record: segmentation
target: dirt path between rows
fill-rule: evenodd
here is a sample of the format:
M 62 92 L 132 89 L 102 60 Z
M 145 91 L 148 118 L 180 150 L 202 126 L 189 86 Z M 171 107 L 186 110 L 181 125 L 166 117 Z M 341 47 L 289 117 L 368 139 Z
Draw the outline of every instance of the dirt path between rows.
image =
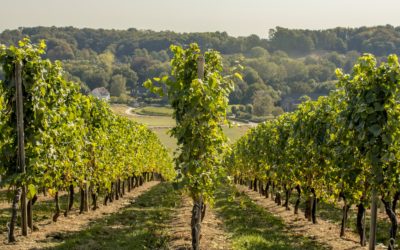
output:
M 88 226 L 91 221 L 99 219 L 109 214 L 117 212 L 120 209 L 132 203 L 139 196 L 160 182 L 153 181 L 144 184 L 143 186 L 136 188 L 130 192 L 126 193 L 124 197 L 114 201 L 106 206 L 103 206 L 101 201 L 99 201 L 99 209 L 82 214 L 79 214 L 79 212 L 76 208 L 79 205 L 75 204 L 75 210 L 71 211 L 68 217 L 60 216 L 57 223 L 55 223 L 50 220 L 45 220 L 35 224 L 41 230 L 30 233 L 28 237 L 24 237 L 20 235 L 20 229 L 17 229 L 16 236 L 18 241 L 14 244 L 7 244 L 7 234 L 1 234 L 0 249 L 9 250 L 13 250 L 20 249 L 18 250 L 31 249 L 40 249 L 46 247 L 51 247 L 61 243 L 59 242 L 54 242 L 54 238 L 59 236 L 59 234 L 76 232 L 81 230 Z
M 344 238 L 339 238 L 340 226 L 336 224 L 318 218 L 317 224 L 313 224 L 306 219 L 301 212 L 296 216 L 293 212 L 293 208 L 288 212 L 284 207 L 276 205 L 276 203 L 270 199 L 262 196 L 258 193 L 249 189 L 244 186 L 236 185 L 237 189 L 247 195 L 259 205 L 265 208 L 274 215 L 283 219 L 284 221 L 295 234 L 305 235 L 329 246 L 336 250 L 344 250 L 367 249 L 367 247 L 361 247 L 359 243 L 359 239 L 356 234 L 348 230 Z M 378 247 L 376 249 L 384 249 Z
M 169 225 L 170 235 L 171 242 L 169 243 L 170 249 L 181 250 L 191 249 L 191 226 L 190 228 L 192 206 L 193 206 L 192 200 L 188 196 L 183 196 L 182 201 L 182 205 L 176 212 Z M 222 221 L 217 217 L 214 210 L 207 207 L 206 215 L 202 223 L 201 234 L 201 249 L 213 250 L 220 249 L 231 249 L 228 234 L 224 229 Z

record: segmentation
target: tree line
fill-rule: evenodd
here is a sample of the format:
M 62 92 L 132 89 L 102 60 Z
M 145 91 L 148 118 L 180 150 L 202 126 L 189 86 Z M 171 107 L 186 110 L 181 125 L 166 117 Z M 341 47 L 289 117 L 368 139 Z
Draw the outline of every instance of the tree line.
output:
M 254 115 L 263 116 L 292 110 L 298 105 L 300 96 L 307 95 L 314 99 L 322 95 L 327 95 L 331 89 L 335 89 L 335 81 L 334 68 L 341 67 L 348 73 L 357 59 L 363 53 L 368 52 L 379 56 L 378 60 L 383 60 L 386 55 L 399 52 L 399 27 L 386 26 L 351 28 L 339 28 L 324 30 L 299 30 L 277 27 L 269 31 L 269 38 L 265 39 L 254 35 L 243 37 L 233 37 L 224 32 L 188 33 L 177 33 L 169 31 L 156 32 L 148 30 L 138 30 L 133 28 L 126 30 L 89 29 L 45 27 L 22 28 L 15 30 L 5 30 L 0 35 L 0 43 L 11 45 L 27 36 L 36 43 L 41 39 L 46 39 L 48 47 L 46 57 L 55 60 L 61 60 L 69 79 L 79 82 L 86 93 L 98 87 L 105 87 L 110 91 L 114 101 L 127 103 L 137 100 L 142 101 L 168 103 L 166 99 L 160 99 L 142 86 L 144 80 L 163 75 L 167 75 L 170 70 L 169 61 L 173 56 L 168 49 L 171 44 L 186 46 L 193 42 L 197 42 L 202 50 L 214 49 L 220 51 L 227 69 L 238 61 L 245 67 L 242 80 L 235 80 L 235 89 L 230 95 L 230 104 L 253 105 L 251 109 Z M 5 74 L 0 72 L 0 76 Z

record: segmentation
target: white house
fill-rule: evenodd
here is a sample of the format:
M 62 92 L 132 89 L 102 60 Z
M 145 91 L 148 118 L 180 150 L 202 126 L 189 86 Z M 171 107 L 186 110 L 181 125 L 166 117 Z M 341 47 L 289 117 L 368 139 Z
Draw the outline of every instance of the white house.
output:
M 107 101 L 111 100 L 110 99 L 110 92 L 104 87 L 98 87 L 100 88 L 96 88 L 91 91 L 91 94 L 99 99 L 103 100 L 104 98 Z

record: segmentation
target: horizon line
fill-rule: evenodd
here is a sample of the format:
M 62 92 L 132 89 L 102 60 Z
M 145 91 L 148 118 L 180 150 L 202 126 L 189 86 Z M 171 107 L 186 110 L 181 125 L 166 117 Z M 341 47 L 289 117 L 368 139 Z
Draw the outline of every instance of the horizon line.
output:
M 83 29 L 104 30 L 127 31 L 134 29 L 138 31 L 149 31 L 161 33 L 164 32 L 172 32 L 178 34 L 203 33 L 226 33 L 228 36 L 236 38 L 245 37 L 249 37 L 253 35 L 257 36 L 261 39 L 269 39 L 268 35 L 265 37 L 258 34 L 253 33 L 245 35 L 235 35 L 231 34 L 227 31 L 222 31 L 218 30 L 212 31 L 178 31 L 166 29 L 159 30 L 155 29 L 147 28 L 138 28 L 132 27 L 120 28 L 122 27 L 116 28 L 90 27 L 88 26 L 77 26 L 69 25 L 61 26 L 51 25 L 47 26 L 43 25 L 37 25 L 35 26 L 20 26 L 16 28 L 8 28 L 0 29 L 0 34 L 8 30 L 12 31 L 13 30 L 17 30 L 27 28 L 68 28 Z M 377 25 L 373 25 L 369 26 L 365 25 L 361 26 L 348 26 L 346 27 L 342 26 L 338 26 L 326 28 L 308 28 L 286 27 L 277 25 L 273 28 L 267 28 L 268 32 L 273 29 L 275 29 L 278 27 L 287 29 L 292 30 L 315 31 L 320 31 L 331 30 L 339 28 L 350 29 L 354 29 L 366 27 L 366 28 L 383 27 L 390 26 L 394 28 L 400 27 L 400 25 L 396 26 L 391 24 L 381 24 Z

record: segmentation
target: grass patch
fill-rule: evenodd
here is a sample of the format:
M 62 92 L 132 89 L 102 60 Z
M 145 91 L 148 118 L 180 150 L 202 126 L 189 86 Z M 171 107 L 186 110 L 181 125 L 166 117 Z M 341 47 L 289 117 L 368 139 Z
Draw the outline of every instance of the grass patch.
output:
M 139 108 L 134 110 L 135 113 L 142 115 L 161 116 L 167 116 L 171 117 L 173 113 L 173 109 L 169 107 L 162 107 L 146 106 L 148 107 Z
M 173 120 L 171 115 L 167 116 L 143 115 L 137 115 L 136 117 L 134 113 L 130 114 L 127 114 L 126 111 L 129 107 L 127 105 L 121 104 L 112 104 L 111 107 L 112 111 L 116 114 L 129 118 L 129 119 L 148 126 L 151 127 L 172 127 L 176 124 L 174 118 Z M 162 107 L 147 107 L 150 108 L 154 108 L 163 110 L 164 109 L 168 109 L 170 108 Z M 164 111 L 159 111 L 162 112 Z
M 238 192 L 236 189 L 223 188 L 217 192 L 215 208 L 225 225 L 227 230 L 232 236 L 231 238 L 233 249 L 252 249 L 256 250 L 261 249 L 281 250 L 300 249 L 329 249 L 329 247 L 321 244 L 312 239 L 304 236 L 294 235 L 290 233 L 283 220 L 275 216 L 267 211 L 262 207 L 256 204 L 246 195 Z
M 115 113 L 122 116 L 129 117 L 129 115 L 125 113 L 126 111 L 129 107 L 127 105 L 123 104 L 110 104 L 111 110 Z
M 7 202 L 11 200 L 11 195 L 10 197 L 8 189 L 4 188 L 0 189 L 0 202 Z
M 7 231 L 7 227 L 6 226 L 9 221 L 10 223 L 11 215 L 11 205 L 10 203 L 8 208 L 6 208 L 0 209 L 0 233 L 3 233 Z M 17 223 L 19 223 L 20 219 L 19 220 L 18 218 Z
M 170 183 L 161 183 L 137 198 L 135 203 L 127 206 L 116 213 L 94 221 L 90 224 L 88 229 L 72 234 L 63 234 L 60 238 L 64 241 L 58 246 L 47 249 L 138 249 L 168 249 L 168 241 L 169 243 L 168 233 L 165 224 L 172 218 L 173 212 L 175 207 L 180 206 L 180 196 L 178 192 L 174 190 Z
M 177 140 L 173 137 L 170 136 L 168 132 L 171 129 L 167 128 L 156 128 L 152 129 L 157 135 L 161 142 L 168 150 L 171 154 L 171 156 L 176 149 L 177 147 Z
M 242 126 L 236 126 L 228 127 L 224 126 L 223 129 L 223 130 L 225 134 L 229 140 L 230 145 L 231 144 L 235 142 L 247 132 L 250 128 L 250 126 L 246 126 L 240 125 Z
M 165 116 L 129 116 L 128 118 L 132 120 L 148 126 L 151 128 L 152 127 L 172 127 L 176 125 L 176 124 L 175 120 L 171 117 Z
M 153 128 L 155 127 L 151 128 L 157 135 L 160 139 L 160 140 L 163 144 L 168 149 L 171 154 L 171 156 L 177 147 L 177 143 L 176 139 L 168 134 L 169 128 Z M 248 126 L 235 126 L 230 128 L 228 127 L 223 127 L 223 131 L 227 136 L 229 140 L 229 143 L 233 143 L 242 136 L 243 136 L 250 127 Z

